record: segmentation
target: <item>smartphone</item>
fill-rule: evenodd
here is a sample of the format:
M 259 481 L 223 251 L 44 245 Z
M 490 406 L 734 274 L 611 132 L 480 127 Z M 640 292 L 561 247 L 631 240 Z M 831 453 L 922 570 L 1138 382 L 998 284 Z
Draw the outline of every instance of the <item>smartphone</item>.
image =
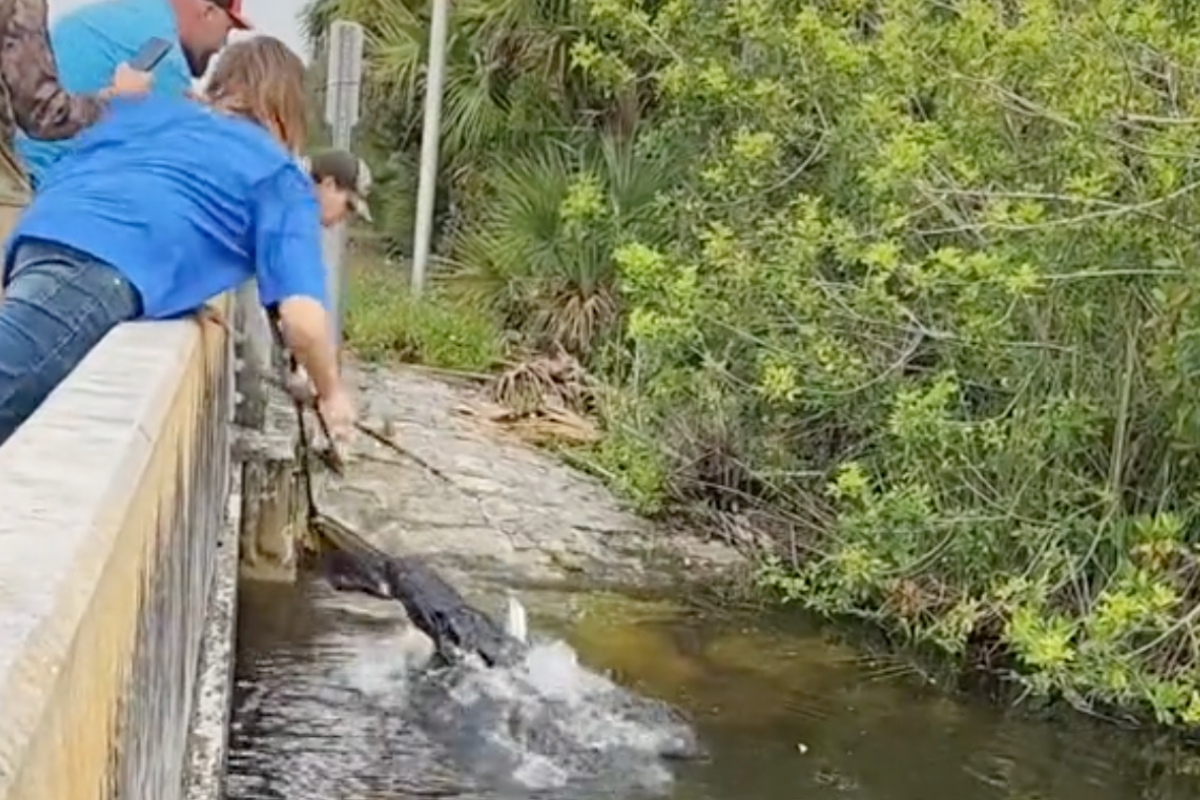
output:
M 136 70 L 143 72 L 151 72 L 170 51 L 172 44 L 169 40 L 159 37 L 153 37 L 146 42 L 129 62 L 129 66 Z

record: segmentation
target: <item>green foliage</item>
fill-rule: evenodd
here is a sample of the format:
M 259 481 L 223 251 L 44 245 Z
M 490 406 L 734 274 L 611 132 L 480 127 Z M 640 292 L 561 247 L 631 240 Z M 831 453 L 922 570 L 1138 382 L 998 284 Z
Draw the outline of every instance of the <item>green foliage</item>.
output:
M 384 234 L 387 253 L 393 256 L 406 259 L 411 258 L 414 229 L 417 187 L 418 165 L 415 159 L 406 153 L 382 153 L 375 147 L 358 149 L 368 151 L 362 154 L 374 166 L 373 177 L 375 181 L 370 200 L 374 221 L 372 227 Z
M 568 132 L 574 116 L 604 117 L 606 90 L 572 64 L 571 49 L 588 20 L 582 4 L 565 0 L 532 3 L 527 0 L 460 0 L 451 5 L 442 108 L 441 163 L 442 192 L 452 191 L 469 201 L 485 182 L 483 173 L 489 166 L 504 165 L 506 156 L 521 146 L 536 146 L 549 136 Z M 428 3 L 411 0 L 311 0 L 303 15 L 309 40 L 320 50 L 324 31 L 333 19 L 344 18 L 360 22 L 366 29 L 364 119 L 358 130 L 370 144 L 414 160 L 419 150 L 427 53 Z M 403 248 L 412 220 L 387 231 L 398 238 L 397 246 Z M 450 213 L 450 227 L 459 224 Z
M 648 516 L 659 514 L 664 508 L 663 484 L 665 480 L 663 459 L 660 449 L 652 442 L 619 431 L 608 435 L 592 448 L 573 450 L 566 454 L 567 460 L 577 467 L 596 476 L 604 481 L 638 513 Z
M 665 510 L 667 502 L 668 467 L 663 449 L 630 422 L 636 419 L 636 409 L 632 405 L 639 402 L 638 398 L 612 390 L 602 393 L 600 400 L 603 415 L 609 422 L 607 433 L 597 445 L 587 448 L 577 448 L 564 453 L 570 463 L 596 476 L 605 482 L 638 513 L 649 516 L 656 515 Z
M 1168 4 L 1023 2 L 1009 14 L 991 2 L 935 7 L 923 2 L 740 2 L 724 5 L 668 0 L 648 25 L 620 0 L 596 0 L 591 7 L 621 31 L 614 52 L 660 51 L 661 125 L 690 136 L 699 156 L 674 199 L 681 236 L 663 248 L 629 244 L 619 256 L 630 343 L 643 361 L 642 392 L 669 413 L 705 417 L 719 407 L 740 423 L 735 458 L 770 488 L 771 501 L 798 511 L 817 508 L 808 557 L 780 588 L 820 611 L 864 615 L 959 654 L 979 639 L 1003 644 L 1035 690 L 1120 703 L 1146 702 L 1164 721 L 1194 722 L 1199 653 L 1189 631 L 1193 610 L 1197 486 L 1194 377 L 1183 358 L 1189 340 L 1198 172 L 1189 145 L 1200 104 L 1200 83 L 1189 65 L 1200 49 L 1196 28 L 1179 25 Z M 1173 557 L 1154 566 L 1134 552 L 1134 530 L 1175 531 Z
M 408 291 L 405 273 L 394 267 L 359 264 L 349 272 L 346 302 L 345 341 L 360 356 L 369 360 L 395 359 L 432 366 L 476 372 L 486 370 L 498 363 L 502 355 L 502 338 L 498 329 L 485 314 L 459 306 L 435 293 L 426 294 L 419 300 L 413 298 Z
M 609 439 L 589 457 L 594 467 L 649 510 L 671 501 L 708 504 L 720 512 L 772 509 L 797 549 L 767 566 L 762 579 L 784 597 L 825 613 L 858 615 L 968 660 L 1000 650 L 1030 689 L 1042 694 L 1147 709 L 1165 723 L 1200 722 L 1200 646 L 1191 633 L 1200 614 L 1200 407 L 1196 236 L 1200 174 L 1193 147 L 1200 121 L 1200 6 L 1169 0 L 962 0 L 950 4 L 916 0 L 563 0 L 551 3 L 456 3 L 449 91 L 447 189 L 458 227 L 450 240 L 455 292 L 540 345 L 557 340 L 578 352 L 626 400 L 607 412 Z M 321 0 L 370 23 L 374 135 L 397 152 L 411 149 L 421 81 L 422 4 Z
M 617 323 L 619 306 L 615 252 L 624 242 L 655 236 L 661 228 L 655 225 L 655 201 L 660 191 L 670 183 L 673 165 L 663 157 L 645 156 L 607 136 L 594 148 L 579 154 L 555 142 L 487 171 L 489 203 L 457 240 L 454 248 L 456 267 L 451 286 L 469 306 L 487 307 L 517 329 L 523 330 L 535 346 L 548 347 L 557 344 L 578 355 L 588 355 Z

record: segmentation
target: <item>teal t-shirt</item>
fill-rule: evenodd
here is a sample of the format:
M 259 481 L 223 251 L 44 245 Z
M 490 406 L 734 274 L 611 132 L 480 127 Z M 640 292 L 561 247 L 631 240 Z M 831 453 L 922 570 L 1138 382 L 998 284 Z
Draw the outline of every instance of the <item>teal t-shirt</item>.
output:
M 109 86 L 118 63 L 130 61 L 148 40 L 157 37 L 172 42 L 174 46 L 153 71 L 152 92 L 173 95 L 182 95 L 193 84 L 189 66 L 180 45 L 174 12 L 168 0 L 100 0 L 79 7 L 65 14 L 51 24 L 50 37 L 61 84 L 71 93 L 93 93 Z M 73 146 L 77 138 L 54 141 L 36 141 L 18 130 L 15 140 L 16 151 L 36 188 L 45 171 Z

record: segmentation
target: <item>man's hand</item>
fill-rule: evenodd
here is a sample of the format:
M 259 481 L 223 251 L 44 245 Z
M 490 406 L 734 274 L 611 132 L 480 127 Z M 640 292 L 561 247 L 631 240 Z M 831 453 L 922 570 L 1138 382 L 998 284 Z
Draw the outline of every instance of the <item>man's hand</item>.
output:
M 354 432 L 357 415 L 356 409 L 348 392 L 340 387 L 333 392 L 318 398 L 318 410 L 328 427 L 330 435 L 334 440 L 336 444 L 344 444 L 351 438 Z
M 132 95 L 143 94 L 149 91 L 153 78 L 150 73 L 133 69 L 126 63 L 122 63 L 117 66 L 108 94 L 113 95 Z

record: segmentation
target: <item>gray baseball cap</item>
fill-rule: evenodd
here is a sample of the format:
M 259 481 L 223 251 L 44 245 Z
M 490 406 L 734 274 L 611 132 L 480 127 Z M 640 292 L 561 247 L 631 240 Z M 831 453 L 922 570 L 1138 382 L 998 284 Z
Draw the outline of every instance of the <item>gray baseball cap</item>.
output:
M 319 182 L 327 178 L 331 178 L 338 187 L 349 192 L 351 209 L 361 218 L 369 222 L 373 220 L 367 201 L 372 185 L 372 177 L 368 166 L 363 160 L 345 150 L 331 149 L 313 155 L 305 159 L 305 167 L 314 180 Z

